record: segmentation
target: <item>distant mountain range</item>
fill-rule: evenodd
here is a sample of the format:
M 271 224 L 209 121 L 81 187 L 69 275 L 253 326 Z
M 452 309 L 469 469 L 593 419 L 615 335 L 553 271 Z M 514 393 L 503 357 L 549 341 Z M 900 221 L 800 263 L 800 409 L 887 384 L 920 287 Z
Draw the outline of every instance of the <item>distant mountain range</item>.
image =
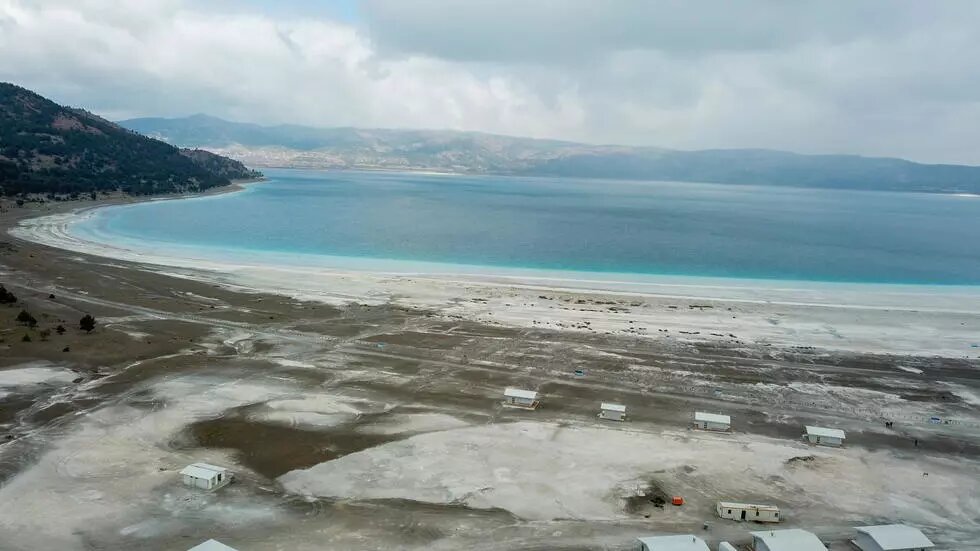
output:
M 184 118 L 145 118 L 122 121 L 119 125 L 182 147 L 204 147 L 254 166 L 283 167 L 424 170 L 475 173 L 703 182 L 733 184 L 757 184 L 805 187 L 959 193 L 980 193 L 980 167 L 956 165 L 931 165 L 890 158 L 873 158 L 849 155 L 804 155 L 779 151 L 752 149 L 682 151 L 648 147 L 597 145 L 454 131 L 335 128 L 317 128 L 291 125 L 269 126 L 231 122 L 202 114 Z
M 245 167 L 242 163 L 202 150 L 180 149 L 164 142 L 146 137 L 80 109 L 61 106 L 29 90 L 7 83 L 0 83 L 0 195 L 31 193 L 77 194 L 85 192 L 119 190 L 135 194 L 145 194 L 196 191 L 229 184 L 231 179 L 256 177 L 260 174 Z

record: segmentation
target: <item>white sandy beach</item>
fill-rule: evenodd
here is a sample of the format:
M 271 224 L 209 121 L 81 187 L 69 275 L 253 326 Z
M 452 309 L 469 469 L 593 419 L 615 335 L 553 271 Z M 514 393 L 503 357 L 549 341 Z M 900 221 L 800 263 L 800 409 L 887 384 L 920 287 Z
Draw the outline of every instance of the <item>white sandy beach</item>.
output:
M 76 235 L 71 225 L 94 211 L 84 210 L 25 220 L 11 231 L 15 236 L 47 245 L 98 256 L 141 263 L 154 271 L 249 291 L 274 292 L 305 300 L 337 304 L 354 302 L 374 304 L 386 303 L 431 310 L 443 316 L 503 325 L 615 334 L 684 341 L 715 341 L 738 345 L 763 345 L 877 353 L 980 357 L 980 287 L 962 286 L 889 285 L 604 274 L 518 270 L 363 259 L 203 250 L 134 242 L 115 244 Z

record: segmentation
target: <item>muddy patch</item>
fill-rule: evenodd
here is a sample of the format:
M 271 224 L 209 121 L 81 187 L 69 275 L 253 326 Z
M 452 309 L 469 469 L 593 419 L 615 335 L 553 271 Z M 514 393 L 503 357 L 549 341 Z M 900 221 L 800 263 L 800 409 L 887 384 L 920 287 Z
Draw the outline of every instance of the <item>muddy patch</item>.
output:
M 186 433 L 188 441 L 187 448 L 199 447 L 231 449 L 236 450 L 240 462 L 265 477 L 273 479 L 292 470 L 308 468 L 317 464 L 398 439 L 395 435 L 360 433 L 352 431 L 348 428 L 315 431 L 251 421 L 236 413 L 235 415 L 194 423 L 187 428 Z
M 651 518 L 654 514 L 663 513 L 667 507 L 671 506 L 671 497 L 664 489 L 659 481 L 652 480 L 644 487 L 642 487 L 633 495 L 626 497 L 624 501 L 624 510 L 627 514 L 647 518 Z

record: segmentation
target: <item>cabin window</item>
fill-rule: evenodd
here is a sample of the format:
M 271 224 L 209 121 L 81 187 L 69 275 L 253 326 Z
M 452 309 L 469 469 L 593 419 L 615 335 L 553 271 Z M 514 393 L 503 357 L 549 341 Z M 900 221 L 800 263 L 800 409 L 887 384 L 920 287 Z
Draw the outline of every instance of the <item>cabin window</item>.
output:
M 732 514 L 732 510 L 730 509 L 727 510 L 728 514 Z
M 757 509 L 755 512 L 755 516 L 757 516 L 758 517 L 760 513 L 759 512 Z
M 778 512 L 774 512 L 774 517 L 778 517 L 779 513 Z

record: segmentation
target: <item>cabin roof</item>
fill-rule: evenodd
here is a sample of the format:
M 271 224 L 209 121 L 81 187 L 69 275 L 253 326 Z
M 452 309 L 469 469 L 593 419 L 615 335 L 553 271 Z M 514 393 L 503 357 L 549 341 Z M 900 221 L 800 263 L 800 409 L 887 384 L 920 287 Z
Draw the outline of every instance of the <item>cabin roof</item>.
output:
M 626 411 L 626 406 L 624 405 L 609 403 L 600 403 L 600 409 L 608 411 L 613 411 L 625 413 Z
M 210 539 L 189 549 L 188 551 L 237 551 L 237 550 L 218 541 L 213 539 Z
M 710 551 L 708 547 L 702 539 L 692 535 L 670 535 L 666 536 L 662 536 L 642 537 L 637 539 L 642 543 L 651 551 Z
M 204 463 L 195 463 L 190 465 L 189 465 L 180 471 L 179 474 L 201 479 L 210 479 L 216 477 L 218 474 L 228 472 L 225 468 Z
M 719 414 L 715 414 L 703 412 L 695 412 L 695 420 L 698 421 L 727 424 L 730 424 L 731 420 L 730 416 L 726 415 Z
M 827 551 L 827 549 L 819 539 L 813 533 L 800 529 L 787 529 L 785 530 L 763 531 L 749 532 L 752 536 L 764 542 L 769 551 Z
M 811 426 L 805 426 L 806 433 L 809 435 L 837 438 L 842 440 L 845 439 L 845 432 L 839 429 Z
M 910 526 L 898 524 L 881 525 L 858 527 L 857 531 L 867 534 L 871 538 L 885 551 L 894 550 L 901 550 L 915 548 L 930 548 L 935 545 L 918 529 Z
M 518 398 L 529 399 L 533 400 L 537 398 L 537 392 L 535 391 L 513 388 L 507 388 L 505 391 L 505 396 Z

